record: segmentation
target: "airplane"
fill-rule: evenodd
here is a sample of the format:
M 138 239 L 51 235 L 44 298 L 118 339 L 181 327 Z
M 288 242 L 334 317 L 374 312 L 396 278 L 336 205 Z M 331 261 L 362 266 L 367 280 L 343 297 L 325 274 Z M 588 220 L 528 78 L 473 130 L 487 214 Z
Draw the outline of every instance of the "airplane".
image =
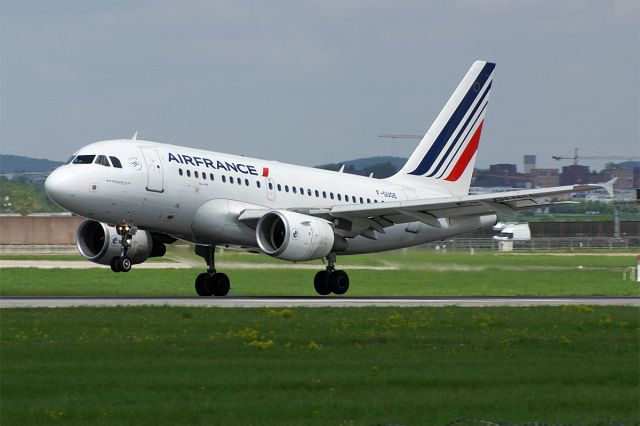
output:
M 554 205 L 538 199 L 577 192 L 604 189 L 612 196 L 614 180 L 600 184 L 582 184 L 477 195 L 468 194 L 496 64 L 486 61 L 475 61 L 401 170 L 389 178 L 379 179 L 137 139 L 137 132 L 132 138 L 98 142 L 82 147 L 63 165 L 52 172 L 45 181 L 45 191 L 55 204 L 87 219 L 78 227 L 77 246 L 82 256 L 95 263 L 109 265 L 114 272 L 128 272 L 134 264 L 165 254 L 166 245 L 181 240 L 195 244 L 195 253 L 205 259 L 208 268 L 195 279 L 195 291 L 200 296 L 226 296 L 230 289 L 229 277 L 215 268 L 215 246 L 238 246 L 286 261 L 327 260 L 325 269 L 315 273 L 314 288 L 319 295 L 346 294 L 350 284 L 347 272 L 335 268 L 337 256 L 380 252 L 428 243 L 494 226 L 499 213 L 507 214 Z

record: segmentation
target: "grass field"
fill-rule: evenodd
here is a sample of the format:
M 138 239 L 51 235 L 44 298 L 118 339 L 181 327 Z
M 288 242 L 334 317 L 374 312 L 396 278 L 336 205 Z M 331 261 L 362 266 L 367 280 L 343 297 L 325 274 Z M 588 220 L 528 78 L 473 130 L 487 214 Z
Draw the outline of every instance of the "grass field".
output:
M 368 425 L 388 423 L 409 425 L 442 424 L 461 418 L 513 422 L 571 423 L 639 420 L 639 356 L 640 322 L 637 308 L 577 307 L 553 308 L 434 308 L 406 309 L 381 308 L 337 309 L 228 309 L 138 308 L 2 310 L 0 325 L 1 421 L 2 425 L 50 424 L 162 424 L 183 425 L 216 424 Z
M 597 295 L 620 296 L 640 296 L 640 286 L 635 282 L 622 280 L 623 270 L 637 264 L 636 255 L 631 253 L 614 256 L 579 254 L 575 255 L 480 253 L 453 253 L 439 254 L 424 250 L 410 250 L 373 255 L 341 257 L 340 262 L 350 274 L 351 286 L 348 296 L 408 296 L 417 295 L 450 296 L 474 295 L 531 296 L 584 296 Z M 65 269 L 35 269 L 5 268 L 0 270 L 0 295 L 22 295 L 151 296 L 194 295 L 193 282 L 196 275 L 204 270 L 204 264 L 200 268 L 186 269 L 143 270 L 135 268 L 127 274 L 113 274 L 110 270 L 93 268 L 85 270 Z M 315 271 L 296 269 L 263 269 L 267 265 L 276 264 L 287 267 L 287 263 L 269 257 L 228 251 L 217 256 L 218 267 L 231 277 L 232 287 L 230 294 L 247 296 L 268 295 L 315 296 L 312 284 Z M 177 262 L 191 262 L 197 260 L 188 250 L 171 252 L 169 258 Z M 349 265 L 355 265 L 392 268 L 387 270 L 349 269 Z M 25 256 L 36 264 L 42 258 Z M 322 269 L 322 261 L 308 262 Z M 237 264 L 245 265 L 243 269 L 238 269 Z

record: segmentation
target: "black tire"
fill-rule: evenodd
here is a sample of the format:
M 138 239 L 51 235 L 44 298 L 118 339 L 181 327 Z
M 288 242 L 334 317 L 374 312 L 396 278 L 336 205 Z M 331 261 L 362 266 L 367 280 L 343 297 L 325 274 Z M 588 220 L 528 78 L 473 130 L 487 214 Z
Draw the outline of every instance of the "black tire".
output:
M 117 267 L 119 268 L 121 272 L 129 272 L 131 269 L 132 263 L 131 265 L 131 260 L 125 257 L 123 258 L 119 258 L 117 262 Z
M 113 257 L 110 262 L 110 266 L 112 271 L 116 273 L 121 272 L 121 271 L 118 265 L 119 265 L 118 260 L 119 262 L 119 257 Z
M 214 294 L 209 291 L 209 290 L 206 284 L 206 281 L 208 277 L 208 273 L 202 273 L 197 276 L 197 277 L 195 281 L 195 285 L 196 293 L 200 296 L 211 296 Z
M 327 270 L 317 272 L 314 278 L 314 287 L 317 293 L 324 296 L 331 294 L 331 289 L 328 283 L 328 278 L 329 274 Z
M 230 289 L 230 281 L 226 274 L 222 273 L 216 273 L 210 277 L 206 281 L 206 285 L 207 289 L 211 292 L 213 296 L 226 296 Z
M 328 285 L 333 293 L 337 295 L 341 295 L 346 293 L 349 288 L 349 279 L 347 273 L 341 270 L 336 270 L 329 275 L 328 280 Z

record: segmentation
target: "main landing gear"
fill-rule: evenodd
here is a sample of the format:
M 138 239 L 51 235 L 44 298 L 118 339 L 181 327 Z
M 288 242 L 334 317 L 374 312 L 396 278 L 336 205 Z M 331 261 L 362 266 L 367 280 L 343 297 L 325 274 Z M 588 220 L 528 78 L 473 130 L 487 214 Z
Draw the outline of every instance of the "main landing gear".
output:
M 131 261 L 127 256 L 128 250 L 131 248 L 132 238 L 137 232 L 137 228 L 125 224 L 123 225 L 117 225 L 116 228 L 117 233 L 121 236 L 120 246 L 120 256 L 113 257 L 110 261 L 110 265 L 113 272 L 129 272 L 132 265 Z
M 226 296 L 230 289 L 230 281 L 226 274 L 222 273 L 217 273 L 215 269 L 214 257 L 215 249 L 215 245 L 208 246 L 196 245 L 195 252 L 197 255 L 203 257 L 207 264 L 207 272 L 199 274 L 195 281 L 195 287 L 196 291 L 199 296 Z
M 328 295 L 333 292 L 334 294 L 339 295 L 345 294 L 349 287 L 349 278 L 346 272 L 335 269 L 335 265 L 336 257 L 335 253 L 330 253 L 327 257 L 328 264 L 325 271 L 320 271 L 315 275 L 314 282 L 314 286 L 317 293 L 321 295 Z

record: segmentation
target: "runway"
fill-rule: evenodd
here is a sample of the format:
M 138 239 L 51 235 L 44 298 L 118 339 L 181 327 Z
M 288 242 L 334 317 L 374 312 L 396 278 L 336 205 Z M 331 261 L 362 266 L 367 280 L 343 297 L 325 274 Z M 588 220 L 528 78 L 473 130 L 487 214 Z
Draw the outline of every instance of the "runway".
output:
M 0 297 L 0 308 L 58 308 L 83 307 L 153 306 L 194 307 L 243 308 L 268 308 L 307 307 L 311 308 L 330 307 L 439 307 L 449 306 L 470 307 L 496 307 L 500 306 L 521 307 L 579 305 L 620 306 L 629 306 L 640 307 L 640 298 L 636 297 L 223 297 L 219 298 L 211 297 Z

